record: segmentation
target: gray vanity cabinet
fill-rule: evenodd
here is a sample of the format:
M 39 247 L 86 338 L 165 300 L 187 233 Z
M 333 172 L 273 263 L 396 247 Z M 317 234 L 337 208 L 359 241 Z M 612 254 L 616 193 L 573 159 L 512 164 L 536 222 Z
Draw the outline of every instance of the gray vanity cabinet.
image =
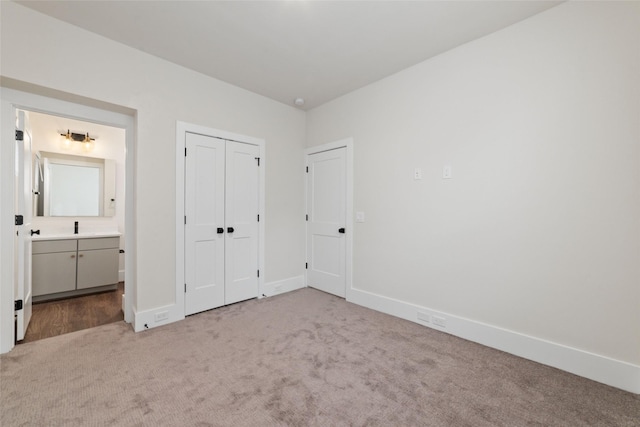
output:
M 32 291 L 34 297 L 49 294 L 76 290 L 76 272 L 77 240 L 54 240 L 52 241 L 45 241 L 33 242 L 32 253 Z
M 84 294 L 96 291 L 115 289 L 118 283 L 119 255 L 119 237 L 108 237 L 104 238 L 91 238 L 33 241 L 32 290 L 35 301 L 41 301 L 53 298 L 58 298 Z
M 119 246 L 119 238 L 113 238 L 85 239 L 78 240 L 77 284 L 76 289 L 83 289 L 112 284 L 118 282 Z

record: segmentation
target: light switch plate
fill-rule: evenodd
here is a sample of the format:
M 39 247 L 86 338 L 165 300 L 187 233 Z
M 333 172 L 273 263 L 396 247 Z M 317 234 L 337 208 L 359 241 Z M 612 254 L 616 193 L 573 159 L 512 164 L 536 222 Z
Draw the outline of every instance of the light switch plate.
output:
M 452 169 L 451 165 L 444 165 L 443 168 L 443 179 L 448 179 L 452 178 Z
M 364 223 L 365 221 L 365 216 L 364 212 L 356 212 L 356 222 L 359 223 Z

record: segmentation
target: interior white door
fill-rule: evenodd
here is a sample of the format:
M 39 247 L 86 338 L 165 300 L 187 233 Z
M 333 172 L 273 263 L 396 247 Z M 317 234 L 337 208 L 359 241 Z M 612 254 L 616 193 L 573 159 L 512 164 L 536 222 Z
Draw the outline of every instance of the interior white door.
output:
M 186 132 L 185 196 L 185 315 L 192 314 L 224 305 L 225 301 L 224 246 L 225 242 L 224 233 L 225 221 L 224 214 L 225 168 L 225 141 L 217 138 Z
M 331 293 L 341 297 L 345 297 L 346 289 L 346 244 L 345 233 L 352 231 L 346 229 L 346 148 L 336 149 L 308 155 L 307 162 L 308 169 L 307 178 L 307 211 L 308 215 L 307 230 L 307 250 L 308 258 L 307 275 L 308 285 L 323 291 Z
M 16 110 L 16 130 L 22 132 L 22 136 L 15 139 L 16 167 L 15 214 L 22 216 L 23 224 L 16 226 L 17 230 L 15 241 L 15 269 L 16 273 L 15 284 L 15 297 L 19 304 L 15 313 L 17 322 L 16 341 L 20 341 L 24 339 L 32 313 L 32 271 L 31 267 L 32 255 L 31 225 L 32 219 L 32 198 L 33 194 L 32 183 L 32 136 L 27 112 L 20 110 Z
M 227 141 L 226 150 L 226 188 L 225 219 L 226 225 L 225 254 L 225 305 L 259 296 L 258 270 L 259 174 L 258 166 L 259 146 L 231 141 Z

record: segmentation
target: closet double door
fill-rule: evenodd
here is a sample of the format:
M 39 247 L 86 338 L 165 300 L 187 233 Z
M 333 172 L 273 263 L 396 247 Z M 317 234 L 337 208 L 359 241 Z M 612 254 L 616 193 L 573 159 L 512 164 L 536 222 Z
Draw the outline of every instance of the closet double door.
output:
M 259 244 L 259 146 L 191 133 L 186 133 L 185 189 L 185 314 L 188 315 L 244 300 L 257 297 L 259 292 Z

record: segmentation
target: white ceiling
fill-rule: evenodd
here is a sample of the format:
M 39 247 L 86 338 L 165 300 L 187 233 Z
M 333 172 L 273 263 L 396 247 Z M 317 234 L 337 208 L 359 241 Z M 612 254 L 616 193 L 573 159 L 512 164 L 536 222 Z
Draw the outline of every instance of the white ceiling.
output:
M 298 96 L 305 99 L 304 109 L 312 108 L 460 45 L 508 26 L 556 5 L 559 1 L 244 1 L 51 1 L 19 1 L 22 5 L 191 69 L 290 105 Z

